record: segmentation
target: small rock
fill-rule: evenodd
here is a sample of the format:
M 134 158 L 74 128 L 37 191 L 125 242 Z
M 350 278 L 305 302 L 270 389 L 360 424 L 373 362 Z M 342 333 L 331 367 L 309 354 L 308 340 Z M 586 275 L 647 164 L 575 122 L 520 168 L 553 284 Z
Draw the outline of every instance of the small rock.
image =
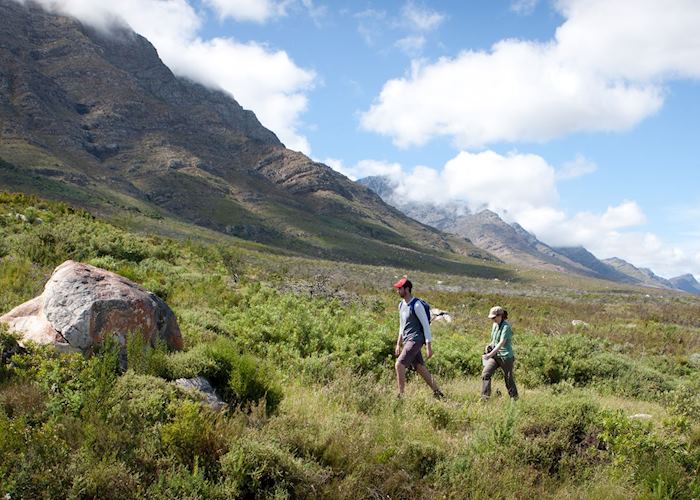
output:
M 213 409 L 217 411 L 228 406 L 218 395 L 208 380 L 204 376 L 200 376 L 193 378 L 180 378 L 175 381 L 175 385 L 189 391 L 198 393 L 207 405 L 208 404 Z
M 631 419 L 638 419 L 647 420 L 652 418 L 652 415 L 643 413 L 639 413 L 628 417 Z
M 436 308 L 431 308 L 430 313 L 431 317 L 431 321 L 442 321 L 450 324 L 453 320 L 451 316 L 446 312 Z
M 572 320 L 571 324 L 576 327 L 586 327 L 586 328 L 590 326 L 589 324 L 581 320 Z

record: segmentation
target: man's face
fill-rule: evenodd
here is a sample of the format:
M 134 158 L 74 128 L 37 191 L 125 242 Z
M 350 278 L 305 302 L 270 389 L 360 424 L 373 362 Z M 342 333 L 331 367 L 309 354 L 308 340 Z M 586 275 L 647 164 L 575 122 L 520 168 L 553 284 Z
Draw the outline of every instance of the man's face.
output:
M 406 297 L 408 292 L 408 290 L 406 287 L 402 287 L 397 289 L 398 294 L 402 299 Z

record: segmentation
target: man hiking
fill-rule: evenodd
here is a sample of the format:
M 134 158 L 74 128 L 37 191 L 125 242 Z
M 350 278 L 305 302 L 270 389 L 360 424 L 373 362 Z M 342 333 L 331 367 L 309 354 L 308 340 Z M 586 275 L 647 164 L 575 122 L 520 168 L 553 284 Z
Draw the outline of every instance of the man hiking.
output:
M 435 398 L 442 398 L 444 395 L 426 367 L 421 352 L 424 343 L 427 348 L 427 358 L 432 357 L 433 353 L 431 344 L 432 340 L 428 316 L 422 301 L 412 296 L 412 282 L 405 277 L 393 285 L 402 299 L 399 305 L 400 326 L 395 351 L 397 358 L 395 365 L 398 387 L 398 398 L 402 397 L 404 392 L 405 384 L 406 369 L 411 368 L 418 372 L 425 381 L 432 388 Z M 403 342 L 403 350 L 401 346 Z

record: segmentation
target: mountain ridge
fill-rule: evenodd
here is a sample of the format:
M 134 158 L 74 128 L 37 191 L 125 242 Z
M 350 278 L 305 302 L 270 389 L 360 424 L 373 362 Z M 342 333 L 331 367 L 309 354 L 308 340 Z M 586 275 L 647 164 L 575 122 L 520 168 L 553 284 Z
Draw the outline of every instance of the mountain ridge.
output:
M 700 294 L 700 283 L 696 287 L 688 278 L 681 277 L 677 280 L 678 286 L 671 280 L 667 280 L 658 276 L 649 269 L 638 268 L 623 260 L 617 258 L 600 260 L 584 247 L 553 247 L 544 243 L 516 222 L 509 224 L 493 211 L 486 209 L 473 214 L 463 206 L 456 209 L 454 203 L 450 206 L 425 203 L 403 203 L 394 197 L 395 182 L 385 176 L 372 176 L 357 181 L 378 193 L 387 203 L 391 203 L 415 219 L 444 231 L 453 233 L 466 237 L 476 245 L 512 265 L 551 270 L 598 278 L 620 283 L 678 290 Z
M 0 13 L 7 28 L 0 35 L 0 156 L 4 188 L 22 185 L 21 179 L 39 178 L 62 187 L 50 195 L 100 211 L 116 214 L 126 211 L 151 213 L 154 217 L 171 217 L 230 235 L 321 257 L 381 262 L 438 263 L 457 267 L 465 256 L 494 259 L 468 241 L 445 234 L 410 219 L 364 187 L 356 184 L 331 168 L 285 148 L 276 135 L 261 125 L 252 111 L 244 109 L 229 95 L 176 76 L 164 65 L 148 40 L 122 26 L 107 34 L 67 17 L 50 13 L 30 1 L 23 5 L 10 0 L 0 0 Z

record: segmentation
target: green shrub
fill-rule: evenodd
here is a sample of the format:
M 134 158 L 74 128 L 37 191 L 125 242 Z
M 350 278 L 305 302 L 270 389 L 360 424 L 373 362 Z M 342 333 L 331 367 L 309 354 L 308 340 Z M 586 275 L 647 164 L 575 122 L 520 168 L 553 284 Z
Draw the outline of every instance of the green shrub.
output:
M 669 436 L 662 438 L 653 432 L 651 422 L 642 422 L 628 418 L 621 412 L 605 412 L 602 419 L 601 441 L 606 445 L 612 454 L 617 465 L 631 472 L 636 482 L 646 487 L 648 494 L 655 498 L 692 498 L 693 490 L 698 487 L 698 460 L 700 453 L 691 443 Z
M 560 476 L 577 475 L 580 464 L 597 456 L 598 437 L 598 407 L 589 401 L 581 399 L 560 399 L 549 402 L 541 400 L 529 402 L 521 406 L 522 418 L 516 427 L 518 431 L 513 442 L 514 449 L 522 460 L 543 472 Z
M 182 464 L 193 470 L 200 466 L 209 473 L 210 477 L 214 476 L 214 470 L 218 463 L 219 458 L 228 450 L 228 443 L 235 435 L 231 426 L 225 426 L 220 416 L 208 410 L 198 403 L 190 401 L 186 401 L 174 405 L 172 420 L 162 426 L 161 435 L 164 444 Z
M 206 479 L 201 468 L 195 466 L 193 471 L 183 466 L 177 467 L 172 466 L 169 470 L 161 472 L 156 480 L 149 488 L 144 496 L 153 500 L 166 500 L 177 499 L 182 500 L 217 499 L 233 498 L 224 489 L 218 488 L 215 482 Z
M 307 498 L 322 497 L 323 482 L 327 477 L 326 472 L 314 464 L 304 462 L 271 443 L 264 442 L 248 437 L 243 437 L 231 444 L 232 448 L 221 460 L 222 474 L 229 490 L 236 493 L 237 498 Z
M 135 332 L 127 335 L 126 342 L 127 364 L 128 368 L 139 374 L 144 374 L 162 376 L 167 372 L 167 366 L 168 362 L 167 355 L 167 347 L 165 343 L 161 341 L 157 341 L 155 347 L 148 344 L 140 332 Z
M 394 456 L 394 462 L 398 468 L 408 471 L 417 478 L 422 478 L 432 474 L 435 469 L 441 461 L 445 459 L 446 455 L 444 450 L 434 444 L 411 440 L 401 444 Z
M 700 422 L 700 387 L 700 383 L 693 386 L 689 385 L 682 385 L 667 394 L 665 398 L 665 402 L 669 412 L 675 415 L 686 417 L 693 419 L 697 422 Z
M 62 498 L 70 488 L 71 477 L 65 474 L 66 466 L 70 461 L 72 451 L 60 436 L 59 424 L 49 421 L 34 427 L 30 426 L 23 418 L 9 419 L 0 411 L 0 459 L 0 483 L 10 498 Z
M 90 499 L 98 498 L 116 500 L 141 498 L 140 474 L 132 470 L 124 463 L 109 457 L 103 457 L 98 460 L 93 460 L 85 456 L 80 456 L 78 460 L 73 460 L 73 468 L 68 470 L 69 474 L 74 478 L 68 494 L 71 498 Z

